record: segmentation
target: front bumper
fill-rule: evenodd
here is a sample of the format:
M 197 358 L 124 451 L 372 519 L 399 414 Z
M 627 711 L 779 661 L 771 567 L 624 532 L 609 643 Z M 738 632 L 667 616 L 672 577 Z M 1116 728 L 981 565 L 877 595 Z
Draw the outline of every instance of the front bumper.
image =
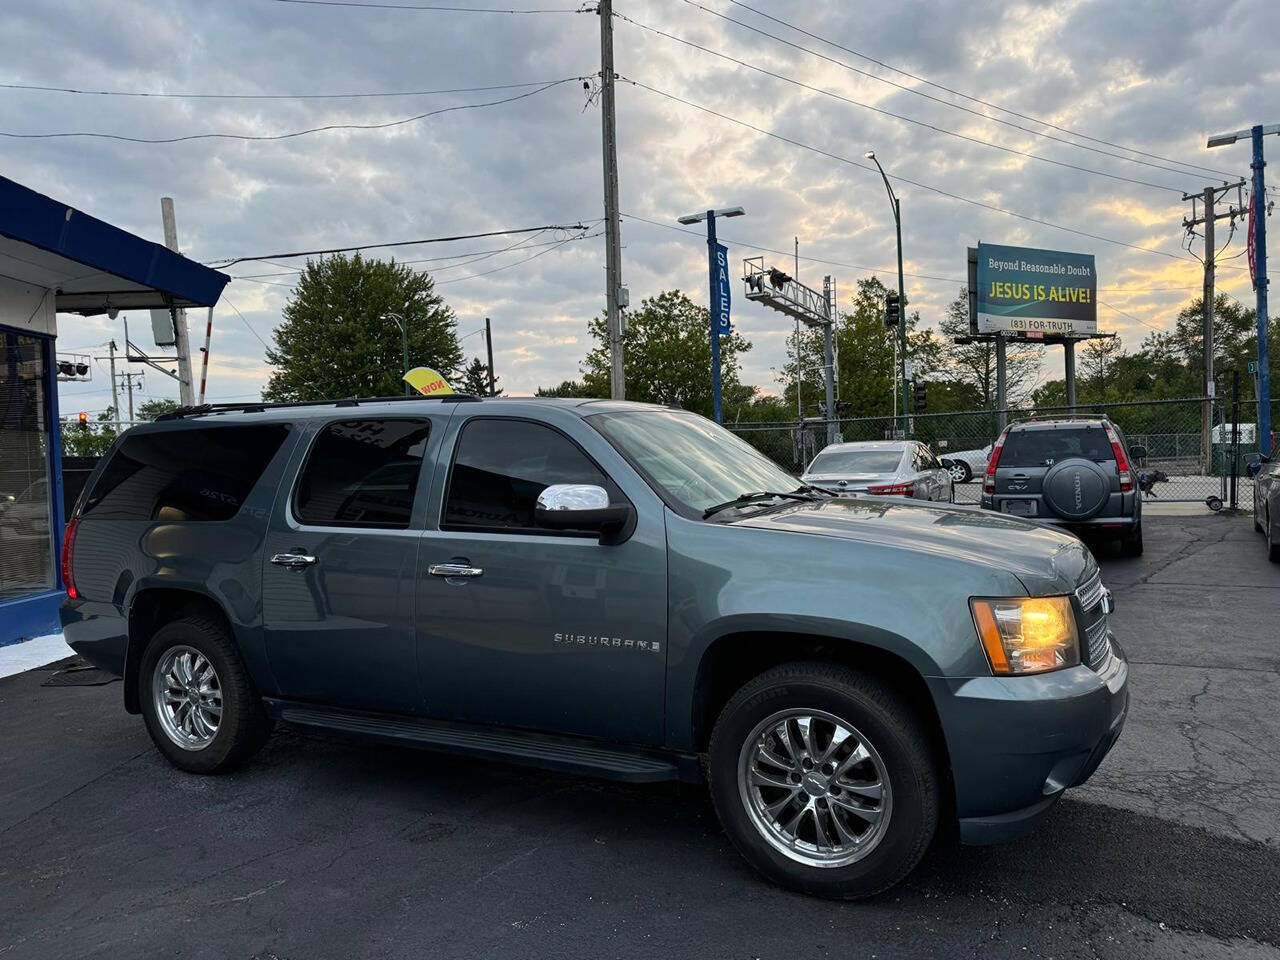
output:
M 1109 635 L 1110 653 L 1097 671 L 1083 665 L 1046 674 L 1024 677 L 933 678 L 930 682 L 949 749 L 961 841 L 976 844 L 1003 841 L 1031 829 L 1068 788 L 1086 782 L 1118 739 L 1129 710 L 1128 663 L 1119 645 Z

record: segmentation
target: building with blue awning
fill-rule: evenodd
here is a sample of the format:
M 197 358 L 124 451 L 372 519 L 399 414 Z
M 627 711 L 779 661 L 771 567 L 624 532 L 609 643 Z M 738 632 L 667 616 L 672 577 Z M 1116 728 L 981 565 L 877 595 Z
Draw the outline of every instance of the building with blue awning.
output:
M 59 313 L 87 316 L 126 310 L 213 307 L 230 277 L 11 180 L 0 177 L 0 646 L 57 631 L 63 584 L 59 561 L 64 521 L 56 355 Z

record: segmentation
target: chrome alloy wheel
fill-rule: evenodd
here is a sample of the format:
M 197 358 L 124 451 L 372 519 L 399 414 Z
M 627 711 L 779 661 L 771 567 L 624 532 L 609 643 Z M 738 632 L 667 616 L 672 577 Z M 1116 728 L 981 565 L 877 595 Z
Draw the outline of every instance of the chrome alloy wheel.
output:
M 212 664 L 204 654 L 189 646 L 179 645 L 169 649 L 158 662 L 153 673 L 152 694 L 157 717 L 163 730 L 173 743 L 185 750 L 198 751 L 208 746 L 216 737 L 222 716 L 222 695 L 219 678 Z
M 824 711 L 792 709 L 775 713 L 759 723 L 741 747 L 738 766 L 739 794 L 753 825 L 772 847 L 803 865 L 826 868 L 844 866 L 867 856 L 882 840 L 892 813 L 892 793 L 884 762 L 872 744 L 854 726 Z
M 946 468 L 951 478 L 954 483 L 965 483 L 969 478 L 967 475 L 966 467 L 958 462 L 953 462 L 950 466 Z

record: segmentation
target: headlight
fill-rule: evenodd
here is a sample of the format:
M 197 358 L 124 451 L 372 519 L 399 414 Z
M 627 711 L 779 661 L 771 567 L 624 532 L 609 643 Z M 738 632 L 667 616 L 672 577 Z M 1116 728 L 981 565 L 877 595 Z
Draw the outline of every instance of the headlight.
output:
M 1076 665 L 1080 662 L 1078 635 L 1073 610 L 1068 596 L 970 600 L 976 627 L 993 672 L 998 675 L 1020 675 L 1040 673 Z

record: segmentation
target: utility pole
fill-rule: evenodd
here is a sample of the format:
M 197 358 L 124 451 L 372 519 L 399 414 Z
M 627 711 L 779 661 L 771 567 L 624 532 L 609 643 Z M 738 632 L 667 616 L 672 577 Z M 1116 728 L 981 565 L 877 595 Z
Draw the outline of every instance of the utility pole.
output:
M 180 396 L 181 406 L 188 407 L 195 405 L 189 340 L 185 310 L 170 306 L 170 312 L 175 328 Z M 180 253 L 177 237 L 176 222 L 173 199 L 169 197 L 161 197 L 161 206 L 165 246 L 176 253 Z
M 116 346 L 113 339 L 109 343 L 109 359 L 111 383 L 112 401 L 112 406 L 115 423 L 115 431 L 118 435 L 121 431 L 121 420 L 117 389 L 116 376 L 115 356 Z
M 1184 194 L 1183 200 L 1192 202 L 1192 215 L 1183 221 L 1184 229 L 1191 235 L 1199 224 L 1204 226 L 1202 341 L 1204 354 L 1203 363 L 1201 429 L 1201 456 L 1207 473 L 1212 461 L 1212 426 L 1213 420 L 1212 401 L 1215 391 L 1214 361 L 1215 347 L 1214 315 L 1215 309 L 1216 250 L 1215 225 L 1218 220 L 1228 219 L 1233 220 L 1244 213 L 1242 192 L 1244 180 L 1236 184 L 1224 184 L 1220 187 L 1208 186 L 1199 194 Z M 1218 198 L 1231 189 L 1237 190 L 1238 204 L 1221 213 L 1215 209 Z M 1203 202 L 1203 216 L 1197 216 L 1196 202 Z
M 1241 139 L 1250 139 L 1252 146 L 1252 181 L 1250 197 L 1251 254 L 1250 263 L 1256 295 L 1258 392 L 1258 411 L 1257 426 L 1259 449 L 1263 456 L 1271 456 L 1270 390 L 1268 332 L 1268 286 L 1266 256 L 1266 218 L 1268 207 L 1266 200 L 1264 170 L 1265 166 L 1263 136 L 1280 134 L 1280 124 L 1258 125 L 1248 129 L 1210 137 L 1206 143 L 1209 148 L 1231 144 Z
M 598 0 L 597 11 L 600 20 L 601 38 L 601 73 L 602 137 L 606 254 L 606 309 L 611 358 L 611 399 L 625 399 L 625 383 L 622 318 L 619 300 L 621 284 L 621 253 L 616 134 L 615 77 L 614 70 L 612 0 Z
M 486 316 L 485 321 L 485 334 L 487 354 L 488 382 L 488 393 L 491 397 L 496 395 L 491 329 L 490 318 Z

